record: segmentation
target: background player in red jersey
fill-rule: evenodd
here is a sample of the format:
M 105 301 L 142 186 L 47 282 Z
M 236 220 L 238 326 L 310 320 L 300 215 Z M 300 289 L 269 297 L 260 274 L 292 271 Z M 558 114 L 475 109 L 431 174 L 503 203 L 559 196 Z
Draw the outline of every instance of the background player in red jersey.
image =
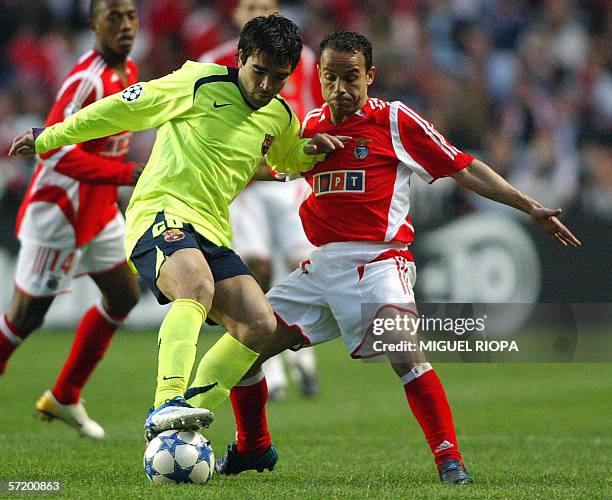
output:
M 289 270 L 294 270 L 313 248 L 307 240 L 298 213 L 299 207 L 309 186 L 303 179 L 287 184 L 268 182 L 254 182 L 236 198 L 230 207 L 230 216 L 234 231 L 233 244 L 236 251 L 245 261 L 264 290 L 268 291 L 272 284 L 274 276 L 281 276 Z M 322 104 L 323 100 L 316 68 L 316 55 L 310 47 L 304 46 L 298 66 L 287 82 L 281 93 L 301 121 L 311 109 Z M 303 394 L 309 396 L 314 395 L 318 389 L 315 354 L 312 349 L 295 352 L 287 352 L 284 357 Z M 238 0 L 232 16 L 235 27 L 240 30 L 250 20 L 258 16 L 266 16 L 281 9 L 278 0 Z M 276 400 L 284 399 L 288 383 L 280 355 L 271 359 L 264 365 L 264 369 L 271 399 Z M 232 39 L 201 55 L 200 61 L 236 67 L 238 39 Z
M 103 427 L 88 417 L 80 399 L 81 390 L 106 350 L 114 333 L 140 298 L 138 285 L 126 262 L 123 246 L 124 221 L 117 205 L 118 185 L 134 185 L 144 165 L 125 161 L 130 145 L 131 133 L 122 133 L 75 146 L 63 147 L 42 155 L 20 209 L 16 229 L 21 245 L 17 265 L 13 298 L 6 314 L 0 317 L 0 375 L 5 370 L 10 356 L 29 334 L 42 325 L 45 315 L 57 295 L 68 291 L 74 276 L 89 274 L 102 293 L 101 301 L 86 312 L 79 324 L 69 356 L 53 388 L 43 394 L 35 406 L 44 419 L 57 418 L 76 428 L 82 435 L 97 439 L 105 437 Z M 137 32 L 138 20 L 134 0 L 92 0 L 90 7 L 90 27 L 95 35 L 95 47 L 83 55 L 65 79 L 46 121 L 48 127 L 98 99 L 115 93 L 138 81 L 137 67 L 128 57 Z
M 250 469 L 271 469 L 278 458 L 270 439 L 265 417 L 266 386 L 257 365 L 268 356 L 289 348 L 320 343 L 341 336 L 354 359 L 377 355 L 371 336 L 376 321 L 417 316 L 413 289 L 416 273 L 412 257 L 407 247 L 413 241 L 414 232 L 409 215 L 409 180 L 414 173 L 429 182 L 450 175 L 461 185 L 481 195 L 524 212 L 542 229 L 564 245 L 579 246 L 580 242 L 556 217 L 562 210 L 549 210 L 516 189 L 482 162 L 450 145 L 429 123 L 404 104 L 368 97 L 368 88 L 374 80 L 376 71 L 372 64 L 372 47 L 367 38 L 354 32 L 340 31 L 326 37 L 321 43 L 319 74 L 326 104 L 310 113 L 303 122 L 303 137 L 326 133 L 353 137 L 353 144 L 333 153 L 304 175 L 313 190 L 299 212 L 308 238 L 317 248 L 306 262 L 267 294 L 278 320 L 278 327 L 268 352 L 263 352 L 257 362 L 230 394 L 237 423 L 237 442 L 230 445 L 226 454 L 217 464 L 218 473 L 233 474 Z M 408 403 L 422 429 L 434 456 L 441 481 L 445 483 L 471 483 L 472 479 L 465 468 L 458 447 L 453 420 L 442 384 L 422 352 L 389 352 L 389 361 L 403 384 Z M 388 329 L 380 339 L 388 344 L 409 338 L 413 332 L 395 326 Z

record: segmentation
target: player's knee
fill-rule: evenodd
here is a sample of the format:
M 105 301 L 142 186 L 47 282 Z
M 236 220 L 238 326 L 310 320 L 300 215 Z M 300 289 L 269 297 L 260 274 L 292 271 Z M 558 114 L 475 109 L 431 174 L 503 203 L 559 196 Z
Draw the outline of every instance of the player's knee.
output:
M 212 303 L 212 298 L 214 294 L 214 281 L 204 278 L 198 279 L 194 289 L 194 295 L 195 299 L 203 305 L 209 311 Z
M 271 310 L 253 316 L 249 321 L 239 326 L 236 333 L 239 340 L 248 347 L 259 353 L 273 341 L 277 323 L 274 315 Z
M 159 277 L 156 284 L 163 294 L 172 301 L 180 299 L 187 299 L 197 301 L 201 303 L 208 312 L 210 310 L 214 293 L 214 283 L 212 276 L 208 276 L 200 271 L 196 266 L 186 271 L 180 273 L 180 280 L 177 276 L 166 273 Z
M 272 313 L 268 313 L 264 314 L 261 314 L 256 317 L 250 322 L 248 327 L 251 334 L 262 340 L 268 341 L 273 335 L 276 328 L 276 319 Z
M 188 282 L 185 282 L 181 290 L 179 290 L 175 299 L 189 299 L 197 301 L 203 305 L 208 312 L 210 310 L 214 293 L 214 282 L 206 277 L 200 275 L 196 275 L 189 278 Z

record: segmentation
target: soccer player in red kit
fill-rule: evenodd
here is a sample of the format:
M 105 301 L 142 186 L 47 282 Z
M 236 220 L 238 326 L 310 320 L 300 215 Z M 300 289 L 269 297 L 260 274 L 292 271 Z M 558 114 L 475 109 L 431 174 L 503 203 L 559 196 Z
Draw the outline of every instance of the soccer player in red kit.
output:
M 278 327 L 268 349 L 230 394 L 237 423 L 237 442 L 229 445 L 226 455 L 217 462 L 218 473 L 235 474 L 248 469 L 272 469 L 277 459 L 277 452 L 270 440 L 265 415 L 267 392 L 262 374 L 256 367 L 267 357 L 285 349 L 317 344 L 342 336 L 352 358 L 370 357 L 376 354 L 371 334 L 376 322 L 416 316 L 413 288 L 416 274 L 412 257 L 407 247 L 415 237 L 409 214 L 409 188 L 411 175 L 415 174 L 430 183 L 441 177 L 450 176 L 461 185 L 483 196 L 523 211 L 542 229 L 564 245 L 579 246 L 580 242 L 556 217 L 561 211 L 545 208 L 512 186 L 481 161 L 449 144 L 433 126 L 406 105 L 368 97 L 368 89 L 375 77 L 371 44 L 363 35 L 348 31 L 340 31 L 327 36 L 320 44 L 319 75 L 326 104 L 308 114 L 303 123 L 303 137 L 324 133 L 352 137 L 352 143 L 332 153 L 310 171 L 302 173 L 313 190 L 301 206 L 300 215 L 308 238 L 317 248 L 302 265 L 267 294 L 278 320 Z M 472 483 L 472 479 L 464 465 L 458 447 L 452 415 L 442 384 L 422 352 L 387 352 L 391 365 L 402 382 L 408 403 L 422 429 L 433 454 L 442 483 Z M 403 340 L 408 333 L 395 326 L 384 332 L 387 340 Z
M 244 259 L 265 292 L 271 288 L 274 271 L 274 260 L 280 269 L 294 270 L 313 248 L 306 238 L 298 213 L 299 207 L 308 189 L 308 184 L 302 179 L 290 183 L 258 182 L 251 183 L 230 206 L 230 214 L 233 230 L 233 245 L 236 252 Z M 303 120 L 307 112 L 323 103 L 316 65 L 316 55 L 310 47 L 303 46 L 300 61 L 294 72 L 289 78 L 281 93 L 299 119 Z M 297 352 L 289 351 L 284 356 L 304 395 L 309 396 L 316 394 L 318 387 L 314 350 L 302 350 Z M 240 30 L 248 21 L 257 16 L 265 16 L 280 10 L 280 2 L 276 0 L 238 0 L 232 14 L 233 24 Z M 270 359 L 264 367 L 271 400 L 283 400 L 289 387 L 281 356 Z M 236 66 L 238 39 L 232 39 L 201 55 L 200 62 L 210 62 L 227 66 Z
M 80 399 L 81 390 L 106 350 L 114 333 L 139 300 L 139 286 L 126 261 L 123 242 L 124 221 L 117 205 L 118 185 L 134 185 L 144 165 L 125 161 L 132 134 L 127 132 L 73 146 L 63 147 L 41 155 L 18 215 L 16 232 L 21 244 L 17 264 L 13 298 L 7 312 L 0 317 L 0 374 L 5 371 L 9 357 L 28 335 L 41 326 L 48 310 L 57 295 L 68 291 L 73 277 L 87 274 L 92 278 L 102 293 L 101 301 L 87 311 L 79 323 L 69 356 L 53 388 L 42 395 L 35 406 L 44 419 L 58 418 L 78 430 L 81 435 L 97 439 L 104 438 L 104 429 L 88 416 Z M 139 24 L 134 0 L 92 0 L 90 6 L 90 27 L 95 35 L 95 48 L 85 53 L 66 77 L 46 121 L 48 127 L 97 100 L 120 91 L 138 81 L 138 69 L 129 56 Z

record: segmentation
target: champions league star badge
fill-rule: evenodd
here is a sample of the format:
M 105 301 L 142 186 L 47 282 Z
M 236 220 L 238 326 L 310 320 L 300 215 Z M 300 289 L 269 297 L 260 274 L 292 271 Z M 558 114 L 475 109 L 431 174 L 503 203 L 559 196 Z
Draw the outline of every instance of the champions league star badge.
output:
M 261 151 L 262 157 L 266 155 L 273 142 L 275 138 L 275 136 L 266 133 L 263 141 L 261 145 Z
M 126 102 L 131 102 L 139 98 L 143 94 L 144 90 L 140 84 L 136 83 L 127 88 L 123 90 L 122 95 L 122 99 Z
M 367 157 L 369 153 L 369 148 L 365 145 L 373 140 L 369 139 L 354 139 L 358 144 L 354 149 L 353 153 L 355 158 L 362 160 Z

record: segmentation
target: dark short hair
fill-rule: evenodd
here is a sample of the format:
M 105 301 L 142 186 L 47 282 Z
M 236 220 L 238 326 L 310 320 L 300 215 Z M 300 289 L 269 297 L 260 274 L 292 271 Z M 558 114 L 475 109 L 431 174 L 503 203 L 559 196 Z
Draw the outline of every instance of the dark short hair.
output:
M 365 36 L 349 30 L 338 30 L 328 35 L 320 42 L 319 51 L 319 60 L 325 48 L 329 48 L 339 52 L 363 53 L 366 64 L 366 70 L 372 67 L 372 44 Z
M 239 40 L 238 47 L 244 64 L 249 56 L 261 54 L 280 64 L 291 64 L 291 71 L 295 69 L 301 57 L 302 45 L 301 31 L 295 23 L 276 13 L 266 16 L 260 16 L 252 19 L 243 27 Z
M 99 8 L 101 3 L 106 2 L 106 0 L 90 0 L 89 9 L 89 20 L 94 20 L 98 14 Z M 135 6 L 135 0 L 132 0 L 134 4 Z
M 95 18 L 99 15 L 100 9 L 102 4 L 106 4 L 107 0 L 90 0 L 89 11 L 89 20 L 95 20 Z

